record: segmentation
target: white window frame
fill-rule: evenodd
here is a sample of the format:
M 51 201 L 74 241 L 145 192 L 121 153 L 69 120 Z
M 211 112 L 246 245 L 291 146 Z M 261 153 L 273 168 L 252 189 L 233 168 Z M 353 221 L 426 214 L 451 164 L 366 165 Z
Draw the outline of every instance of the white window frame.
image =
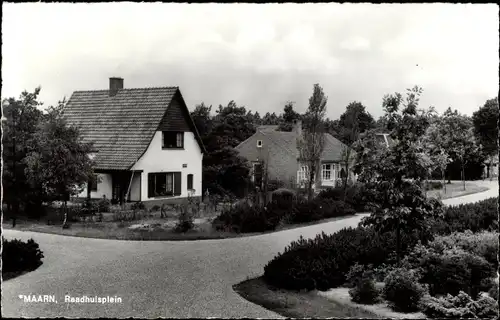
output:
M 263 144 L 263 141 L 261 140 L 257 140 L 257 148 L 261 148 Z
M 299 185 L 301 185 L 305 182 L 303 181 L 307 181 L 308 177 L 309 170 L 307 165 L 302 165 L 298 167 L 300 168 L 299 169 L 297 173 L 297 181 Z
M 322 164 L 322 181 L 329 181 L 333 180 L 332 178 L 333 164 L 329 163 L 325 163 L 327 164 Z M 328 177 L 325 176 L 329 175 L 328 176 Z

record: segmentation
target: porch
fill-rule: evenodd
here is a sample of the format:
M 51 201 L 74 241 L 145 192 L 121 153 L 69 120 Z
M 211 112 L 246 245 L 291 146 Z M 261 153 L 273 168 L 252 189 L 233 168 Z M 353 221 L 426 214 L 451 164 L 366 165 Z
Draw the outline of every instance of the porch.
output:
M 141 185 L 142 171 L 116 170 L 96 170 L 97 181 L 89 182 L 82 192 L 77 196 L 83 198 L 100 199 L 105 198 L 110 199 L 112 203 L 117 203 L 122 204 L 125 202 L 132 202 L 141 201 L 142 186 Z

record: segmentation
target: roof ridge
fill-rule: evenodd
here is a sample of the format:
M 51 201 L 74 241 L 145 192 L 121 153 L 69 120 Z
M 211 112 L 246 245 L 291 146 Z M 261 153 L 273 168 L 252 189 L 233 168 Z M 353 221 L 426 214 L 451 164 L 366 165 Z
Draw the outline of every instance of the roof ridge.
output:
M 180 87 L 178 86 L 165 86 L 161 87 L 152 87 L 134 88 L 124 88 L 118 90 L 129 91 L 137 90 L 154 89 L 177 89 Z M 107 92 L 111 90 L 109 89 L 101 89 L 97 90 L 77 90 L 73 91 L 74 93 L 77 92 Z

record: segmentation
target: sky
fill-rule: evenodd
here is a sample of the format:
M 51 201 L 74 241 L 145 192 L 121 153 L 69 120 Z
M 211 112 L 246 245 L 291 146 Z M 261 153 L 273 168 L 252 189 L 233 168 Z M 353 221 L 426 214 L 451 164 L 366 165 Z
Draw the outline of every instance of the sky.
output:
M 497 97 L 499 89 L 499 11 L 497 5 L 489 4 L 276 4 L 181 4 L 116 2 L 112 3 L 38 3 L 2 4 L 2 98 L 19 96 L 22 91 L 42 87 L 40 98 L 46 106 L 55 104 L 65 96 L 69 98 L 74 90 L 108 90 L 109 77 L 123 77 L 125 88 L 178 86 L 189 108 L 193 110 L 196 104 L 225 105 L 231 100 L 263 115 L 267 112 L 281 112 L 287 101 L 294 101 L 296 110 L 302 113 L 306 110 L 315 83 L 319 83 L 328 97 L 327 116 L 336 120 L 350 101 L 361 101 L 375 118 L 383 115 L 382 100 L 384 95 L 405 90 L 416 85 L 423 87 L 420 108 L 434 106 L 439 113 L 450 107 L 470 116 L 488 99 Z

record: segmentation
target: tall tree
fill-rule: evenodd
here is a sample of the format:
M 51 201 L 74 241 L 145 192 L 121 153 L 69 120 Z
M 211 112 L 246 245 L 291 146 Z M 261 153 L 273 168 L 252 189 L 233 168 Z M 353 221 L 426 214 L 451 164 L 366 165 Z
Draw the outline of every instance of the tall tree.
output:
M 262 125 L 279 125 L 279 118 L 276 114 L 275 112 L 271 113 L 267 112 L 262 119 Z
M 474 127 L 474 133 L 478 142 L 480 143 L 485 154 L 489 158 L 488 173 L 490 172 L 490 168 L 493 161 L 493 157 L 498 153 L 498 146 L 497 142 L 498 138 L 498 128 L 499 112 L 498 97 L 496 98 L 487 100 L 483 106 L 473 113 L 472 119 Z
M 322 88 L 319 84 L 314 84 L 313 93 L 309 100 L 309 106 L 303 118 L 304 120 L 304 129 L 302 132 L 302 137 L 299 137 L 297 142 L 299 153 L 299 161 L 308 168 L 307 191 L 309 200 L 312 200 L 312 188 L 320 168 L 321 155 L 323 151 L 325 142 L 324 129 L 324 119 L 326 112 L 327 97 L 325 95 Z
M 366 110 L 364 105 L 359 102 L 355 101 L 348 104 L 344 113 L 340 116 L 339 123 L 341 139 L 342 143 L 351 144 L 355 141 L 352 141 L 352 135 L 353 123 L 356 123 L 357 134 L 363 133 L 368 130 L 375 128 L 375 122 L 372 116 Z M 357 135 L 353 138 L 357 139 Z
M 282 121 L 280 122 L 278 130 L 280 131 L 291 132 L 293 129 L 294 123 L 295 121 L 300 119 L 300 114 L 293 109 L 295 103 L 291 101 L 289 101 L 284 107 L 282 115 L 280 117 Z
M 50 109 L 45 119 L 39 126 L 31 141 L 31 146 L 28 154 L 25 159 L 26 169 L 26 175 L 33 184 L 37 186 L 41 186 L 45 200 L 50 201 L 58 200 L 64 202 L 64 220 L 63 227 L 67 226 L 67 202 L 70 196 L 77 194 L 85 183 L 94 178 L 93 163 L 89 156 L 92 149 L 92 144 L 82 142 L 78 130 L 74 127 L 67 126 L 61 112 L 64 106 L 64 101 L 55 108 Z
M 359 175 L 359 180 L 367 185 L 367 189 L 373 190 L 371 201 L 373 206 L 371 215 L 362 220 L 362 225 L 375 227 L 379 232 L 396 231 L 396 253 L 398 264 L 401 259 L 401 233 L 410 234 L 419 229 L 422 240 L 429 235 L 429 219 L 441 215 L 441 203 L 434 199 L 426 199 L 421 181 L 426 177 L 429 164 L 422 145 L 419 140 L 428 125 L 428 118 L 416 110 L 422 90 L 419 86 L 408 90 L 405 100 L 400 93 L 384 96 L 383 103 L 387 121 L 387 126 L 394 143 L 387 148 L 381 148 L 376 146 L 375 140 L 368 131 L 355 145 L 357 153 L 357 161 L 354 169 Z
M 438 128 L 438 132 L 441 136 L 443 145 L 444 148 L 451 157 L 460 164 L 461 172 L 461 179 L 463 182 L 463 188 L 466 189 L 465 178 L 466 180 L 466 173 L 465 168 L 470 158 L 470 155 L 477 154 L 481 155 L 481 151 L 479 146 L 476 142 L 473 130 L 472 120 L 468 117 L 459 113 L 457 110 L 452 111 L 452 109 L 448 108 L 443 115 Z
M 29 141 L 31 140 L 37 129 L 38 124 L 42 118 L 42 113 L 37 107 L 43 104 L 37 100 L 41 89 L 39 86 L 32 93 L 25 91 L 20 95 L 19 99 L 11 98 L 6 99 L 2 102 L 3 114 L 5 121 L 3 125 L 3 163 L 4 167 L 2 180 L 4 201 L 5 201 L 13 218 L 13 226 L 15 226 L 16 218 L 19 214 L 22 205 L 25 211 L 28 200 L 33 201 L 37 200 L 34 196 L 28 197 L 30 194 L 30 187 L 25 172 L 26 167 L 24 160 L 28 152 Z
M 212 128 L 212 121 L 211 112 L 212 106 L 206 106 L 203 101 L 201 104 L 196 105 L 194 111 L 191 112 L 191 116 L 199 133 L 202 138 L 207 136 L 211 132 Z

